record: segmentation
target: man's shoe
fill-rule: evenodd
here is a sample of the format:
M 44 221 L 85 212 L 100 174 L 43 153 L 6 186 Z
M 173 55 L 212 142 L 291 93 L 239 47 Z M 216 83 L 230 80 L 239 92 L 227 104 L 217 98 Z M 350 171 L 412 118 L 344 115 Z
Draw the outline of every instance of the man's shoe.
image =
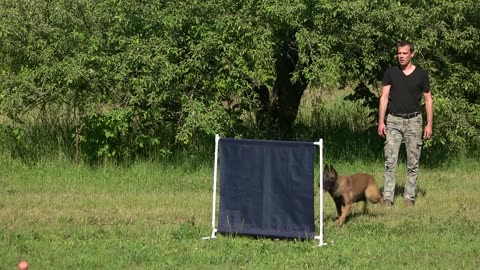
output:
M 414 206 L 415 205 L 415 201 L 414 200 L 406 199 L 405 198 L 405 202 L 407 206 Z
M 392 207 L 393 206 L 393 202 L 389 200 L 385 200 L 384 202 L 384 206 L 388 207 Z

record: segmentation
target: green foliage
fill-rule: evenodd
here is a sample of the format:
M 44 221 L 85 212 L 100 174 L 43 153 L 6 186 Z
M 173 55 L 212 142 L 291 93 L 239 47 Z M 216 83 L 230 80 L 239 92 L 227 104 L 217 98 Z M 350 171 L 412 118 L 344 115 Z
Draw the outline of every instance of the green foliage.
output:
M 435 109 L 435 139 L 426 146 L 446 145 L 465 149 L 478 147 L 479 128 L 478 123 L 480 92 L 480 55 L 479 6 L 476 0 L 386 1 L 313 1 L 309 0 L 257 1 L 170 1 L 101 0 L 60 1 L 2 0 L 0 6 L 0 110 L 3 125 L 25 130 L 31 125 L 52 126 L 47 115 L 58 115 L 70 135 L 69 151 L 92 160 L 137 158 L 156 151 L 165 157 L 176 148 L 215 134 L 223 136 L 277 138 L 279 133 L 296 134 L 285 130 L 264 129 L 262 122 L 294 121 L 298 110 L 297 104 L 307 86 L 326 93 L 346 87 L 377 89 L 384 70 L 395 63 L 395 44 L 397 40 L 410 39 L 416 43 L 415 62 L 430 72 L 434 100 L 442 110 Z M 259 117 L 265 105 L 271 106 L 270 113 Z M 264 89 L 268 102 L 263 104 L 259 89 Z M 453 119 L 460 119 L 452 132 L 449 123 Z M 368 106 L 375 106 L 371 97 Z M 278 126 L 288 130 L 288 124 Z
M 80 138 L 80 142 L 88 158 L 92 159 L 92 161 L 103 158 L 106 159 L 131 159 L 135 158 L 135 154 L 144 153 L 150 147 L 154 148 L 160 144 L 158 137 L 147 133 L 143 130 L 139 131 L 139 127 L 140 117 L 135 115 L 129 110 L 123 110 L 119 109 L 109 111 L 103 114 L 91 115 L 85 122 L 85 127 Z M 150 119 L 140 119 L 146 122 Z
M 11 119 L 19 122 L 24 115 L 33 109 L 53 104 L 70 113 L 65 116 L 77 125 L 86 153 L 94 158 L 106 158 L 123 155 L 128 147 L 133 147 L 127 151 L 134 154 L 142 143 L 118 145 L 132 141 L 118 137 L 130 127 L 136 125 L 135 133 L 128 136 L 146 137 L 149 142 L 161 139 L 160 147 L 165 154 L 178 142 L 189 142 L 195 134 L 231 133 L 232 123 L 238 123 L 243 113 L 254 109 L 252 86 L 260 82 L 271 81 L 273 74 L 268 26 L 262 24 L 257 13 L 258 4 L 251 2 L 243 4 L 233 1 L 224 1 L 220 3 L 205 2 L 151 3 L 124 0 L 120 5 L 117 1 L 53 1 L 46 3 L 26 1 L 4 1 L 2 12 L 1 54 L 6 60 L 2 65 L 0 111 Z M 125 151 L 111 148 L 121 147 Z M 117 143 L 111 142 L 114 137 Z
M 18 159 L 28 164 L 34 164 L 40 161 L 48 159 L 57 160 L 73 159 L 75 154 L 72 138 L 73 126 L 69 123 L 62 122 L 60 119 L 51 119 L 47 120 L 37 121 L 32 124 L 13 125 L 9 124 L 0 124 L 0 159 Z
M 381 160 L 383 157 L 383 140 L 377 136 L 375 116 L 370 115 L 370 109 L 359 100 L 355 101 L 345 100 L 346 90 L 334 96 L 328 95 L 323 95 L 319 98 L 308 97 L 304 103 L 301 111 L 295 124 L 295 130 L 294 139 L 302 141 L 317 141 L 321 138 L 324 142 L 324 148 L 325 158 L 336 162 L 357 160 L 370 161 Z M 311 96 L 315 92 L 311 90 L 306 94 Z
M 477 104 L 470 104 L 462 99 L 452 99 L 439 97 L 435 99 L 435 113 L 437 121 L 435 127 L 435 135 L 432 140 L 426 141 L 426 147 L 436 149 L 430 156 L 437 156 L 434 158 L 442 160 L 465 156 L 474 157 L 478 157 L 477 149 L 480 147 L 480 106 Z
M 426 149 L 433 148 L 430 154 L 438 160 L 464 154 L 475 156 L 478 151 L 478 139 L 480 135 L 480 128 L 478 124 L 478 105 L 480 98 L 479 66 L 480 54 L 477 49 L 480 45 L 480 23 L 477 15 L 480 11 L 480 5 L 475 1 L 388 1 L 325 1 L 317 6 L 314 31 L 302 32 L 303 61 L 310 63 L 305 70 L 311 83 L 315 83 L 327 89 L 336 89 L 338 85 L 357 85 L 355 92 L 351 97 L 355 99 L 363 99 L 374 113 L 378 106 L 370 91 L 362 91 L 367 86 L 374 89 L 379 89 L 384 70 L 389 66 L 395 64 L 395 41 L 400 40 L 413 40 L 416 47 L 415 63 L 429 71 L 434 99 L 434 138 L 426 143 Z

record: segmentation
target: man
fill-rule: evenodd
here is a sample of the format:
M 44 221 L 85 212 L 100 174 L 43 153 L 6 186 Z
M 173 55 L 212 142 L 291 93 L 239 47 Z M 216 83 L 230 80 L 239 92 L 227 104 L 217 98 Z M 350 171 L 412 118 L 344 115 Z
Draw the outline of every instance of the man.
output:
M 378 132 L 379 136 L 386 138 L 384 148 L 384 201 L 387 206 L 393 205 L 395 192 L 396 170 L 400 145 L 404 141 L 407 155 L 407 176 L 404 193 L 404 199 L 407 205 L 414 205 L 416 196 L 416 186 L 422 143 L 422 131 L 423 121 L 421 111 L 421 99 L 423 95 L 425 101 L 426 117 L 426 125 L 423 131 L 423 138 L 428 139 L 432 136 L 433 114 L 433 105 L 428 73 L 412 63 L 412 59 L 414 55 L 414 45 L 410 42 L 399 42 L 397 46 L 397 58 L 399 64 L 386 70 L 384 74 L 382 92 L 380 98 Z

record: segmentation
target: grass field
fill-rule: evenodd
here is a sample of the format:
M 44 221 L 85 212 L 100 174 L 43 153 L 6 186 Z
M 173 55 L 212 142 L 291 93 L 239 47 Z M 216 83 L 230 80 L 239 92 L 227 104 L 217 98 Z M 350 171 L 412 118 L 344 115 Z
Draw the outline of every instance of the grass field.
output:
M 335 209 L 330 197 L 325 196 L 325 240 L 328 246 L 316 247 L 317 241 L 258 239 L 247 237 L 219 237 L 212 240 L 201 240 L 210 235 L 211 197 L 213 166 L 190 167 L 139 162 L 127 167 L 107 166 L 94 168 L 57 162 L 43 162 L 34 166 L 26 166 L 13 161 L 0 161 L 0 269 L 14 269 L 20 257 L 30 262 L 30 269 L 327 269 L 408 269 L 476 269 L 480 263 L 480 225 L 480 195 L 480 171 L 478 162 L 468 162 L 438 169 L 421 168 L 417 205 L 412 208 L 405 207 L 399 193 L 394 208 L 386 209 L 369 204 L 369 215 L 361 214 L 361 204 L 356 205 L 344 228 L 336 228 L 334 221 Z M 348 164 L 335 165 L 341 175 L 363 171 L 373 173 L 382 187 L 382 164 Z M 405 167 L 401 165 L 399 169 L 399 190 L 403 182 Z

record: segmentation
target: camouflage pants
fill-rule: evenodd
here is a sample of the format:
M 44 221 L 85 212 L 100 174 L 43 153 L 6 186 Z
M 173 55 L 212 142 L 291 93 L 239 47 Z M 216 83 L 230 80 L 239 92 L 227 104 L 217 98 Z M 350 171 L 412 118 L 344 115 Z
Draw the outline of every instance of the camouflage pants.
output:
M 422 145 L 422 116 L 420 115 L 409 119 L 405 119 L 388 114 L 387 118 L 386 127 L 386 139 L 384 147 L 384 156 L 385 160 L 384 167 L 384 200 L 388 200 L 393 202 L 395 194 L 396 176 L 396 170 L 398 159 L 399 150 L 402 142 L 405 143 L 407 158 L 407 175 L 404 190 L 404 198 L 410 200 L 415 200 L 416 194 L 416 188 L 418 171 Z

